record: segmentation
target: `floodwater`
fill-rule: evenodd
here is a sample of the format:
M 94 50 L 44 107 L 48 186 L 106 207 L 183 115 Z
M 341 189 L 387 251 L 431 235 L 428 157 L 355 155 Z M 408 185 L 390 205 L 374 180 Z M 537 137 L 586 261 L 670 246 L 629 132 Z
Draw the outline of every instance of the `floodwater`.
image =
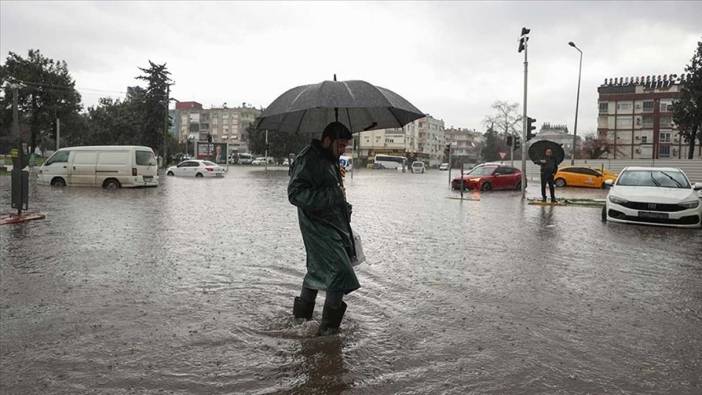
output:
M 477 202 L 448 199 L 447 172 L 432 171 L 422 175 L 366 170 L 347 182 L 347 194 L 354 207 L 352 225 L 362 236 L 368 261 L 356 269 L 362 288 L 345 298 L 349 306 L 339 337 L 313 337 L 320 318 L 323 293 L 319 297 L 314 321 L 295 325 L 290 312 L 305 272 L 305 258 L 295 210 L 286 200 L 287 173 L 232 167 L 224 179 L 163 178 L 160 188 L 135 190 L 61 189 L 32 185 L 30 206 L 47 214 L 47 219 L 0 229 L 0 392 L 5 393 L 304 393 L 702 393 L 702 231 L 601 223 L 598 208 L 529 206 L 522 203 L 519 192 L 485 192 Z M 605 191 L 572 189 L 557 191 L 570 196 L 605 197 Z M 0 201 L 9 202 L 9 177 L 0 177 Z

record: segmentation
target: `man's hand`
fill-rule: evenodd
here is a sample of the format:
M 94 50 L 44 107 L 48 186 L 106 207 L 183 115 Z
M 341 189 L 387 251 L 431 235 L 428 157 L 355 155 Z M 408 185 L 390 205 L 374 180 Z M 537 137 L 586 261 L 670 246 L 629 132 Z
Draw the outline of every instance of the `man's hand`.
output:
M 342 178 L 345 178 L 346 172 L 345 168 L 344 167 L 340 167 L 340 173 Z

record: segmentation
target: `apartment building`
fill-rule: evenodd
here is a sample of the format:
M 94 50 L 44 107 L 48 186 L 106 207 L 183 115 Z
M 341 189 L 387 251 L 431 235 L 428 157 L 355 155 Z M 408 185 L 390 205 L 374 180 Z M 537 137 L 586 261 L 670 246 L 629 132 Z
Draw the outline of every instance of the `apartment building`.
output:
M 404 156 L 410 160 L 422 160 L 429 166 L 438 166 L 443 160 L 443 149 L 445 145 L 444 126 L 444 121 L 427 116 L 406 125 L 402 128 L 373 130 L 360 133 L 356 140 L 356 144 L 358 151 L 358 158 L 364 163 L 378 154 L 387 154 Z
M 218 108 L 203 109 L 201 104 L 196 102 L 178 102 L 173 113 L 173 128 L 176 128 L 179 142 L 184 143 L 188 140 L 207 141 L 210 137 L 213 142 L 228 143 L 232 151 L 239 152 L 248 152 L 248 135 L 246 130 L 254 121 L 261 111 L 243 102 L 242 107 L 229 108 L 225 106 Z
M 480 133 L 476 131 L 462 128 L 455 128 L 451 127 L 446 129 L 445 130 L 445 144 L 452 144 L 452 150 L 451 154 L 453 163 L 476 163 L 480 162 L 480 157 L 484 136 Z
M 672 118 L 672 104 L 680 95 L 680 83 L 685 80 L 686 75 L 655 75 L 636 77 L 623 77 L 605 79 L 604 83 L 598 88 L 599 98 L 598 136 L 607 140 L 610 159 L 674 159 L 688 158 L 688 145 L 681 136 Z M 694 158 L 702 157 L 700 150 L 696 149 Z

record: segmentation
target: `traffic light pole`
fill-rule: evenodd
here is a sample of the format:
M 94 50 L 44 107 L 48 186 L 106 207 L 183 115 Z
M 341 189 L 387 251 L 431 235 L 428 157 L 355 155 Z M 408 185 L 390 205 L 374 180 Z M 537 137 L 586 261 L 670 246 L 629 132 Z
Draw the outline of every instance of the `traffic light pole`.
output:
M 523 119 L 522 142 L 521 146 L 522 152 L 522 159 L 521 157 L 522 164 L 521 169 L 522 171 L 521 180 L 522 200 L 525 199 L 526 185 L 526 161 L 527 151 L 526 147 L 527 139 L 527 86 L 528 64 L 527 58 L 528 46 L 528 40 L 524 40 L 524 69 L 523 110 Z

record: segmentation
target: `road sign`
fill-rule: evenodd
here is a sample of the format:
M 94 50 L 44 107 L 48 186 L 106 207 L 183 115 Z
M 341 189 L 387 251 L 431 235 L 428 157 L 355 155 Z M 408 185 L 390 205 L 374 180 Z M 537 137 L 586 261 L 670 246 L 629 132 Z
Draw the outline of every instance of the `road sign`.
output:
M 500 152 L 498 153 L 501 159 L 505 159 L 505 158 L 507 154 L 506 152 Z

